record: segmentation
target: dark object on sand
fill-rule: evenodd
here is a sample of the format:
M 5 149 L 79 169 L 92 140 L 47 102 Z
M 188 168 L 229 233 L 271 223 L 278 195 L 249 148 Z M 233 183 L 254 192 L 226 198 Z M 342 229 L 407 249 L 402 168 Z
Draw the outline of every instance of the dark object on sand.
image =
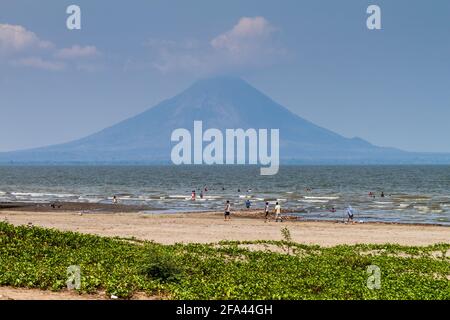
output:
M 107 213 L 122 212 L 120 213 L 129 212 L 156 211 L 163 209 L 161 208 L 144 205 L 126 205 L 122 204 L 100 203 L 76 202 L 67 202 L 31 203 L 18 202 L 10 203 L 4 203 L 0 203 L 0 210 L 18 211 L 27 212 L 48 212 L 58 208 L 62 211 L 67 212 L 78 212 L 82 211 L 89 212 L 102 212 Z

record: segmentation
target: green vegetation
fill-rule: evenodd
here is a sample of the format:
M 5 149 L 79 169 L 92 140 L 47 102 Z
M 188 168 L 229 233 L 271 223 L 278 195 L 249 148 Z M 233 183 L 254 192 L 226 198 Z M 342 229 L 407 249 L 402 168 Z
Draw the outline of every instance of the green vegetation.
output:
M 124 298 L 130 298 L 136 291 L 176 299 L 450 299 L 450 244 L 442 244 L 425 247 L 407 247 L 395 245 L 362 245 L 325 248 L 294 243 L 289 240 L 288 231 L 283 232 L 285 241 L 225 242 L 210 245 L 196 244 L 167 246 L 133 239 L 107 238 L 70 232 L 63 232 L 35 227 L 15 227 L 6 223 L 0 223 L 0 285 L 57 290 L 66 288 L 67 266 L 78 265 L 81 269 L 81 284 L 80 293 L 101 291 Z M 381 273 L 381 288 L 370 290 L 367 285 L 368 276 L 367 269 L 370 265 L 379 266 Z

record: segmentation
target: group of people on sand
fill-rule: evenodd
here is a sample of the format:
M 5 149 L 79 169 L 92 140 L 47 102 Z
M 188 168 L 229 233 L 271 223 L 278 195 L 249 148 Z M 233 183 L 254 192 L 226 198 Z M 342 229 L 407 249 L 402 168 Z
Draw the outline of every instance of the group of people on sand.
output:
M 275 220 L 275 222 L 283 222 L 283 219 L 281 215 L 281 205 L 277 201 L 274 208 Z M 227 200 L 226 203 L 224 211 L 224 221 L 231 220 L 231 204 L 229 200 Z M 265 202 L 264 212 L 265 216 L 265 222 L 271 221 L 270 220 L 270 207 L 269 202 Z M 248 199 L 246 202 L 246 207 L 250 209 L 250 202 Z

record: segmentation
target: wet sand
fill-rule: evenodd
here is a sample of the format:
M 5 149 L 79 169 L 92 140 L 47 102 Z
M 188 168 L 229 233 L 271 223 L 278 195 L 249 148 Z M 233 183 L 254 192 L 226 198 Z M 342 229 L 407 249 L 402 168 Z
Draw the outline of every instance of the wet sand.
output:
M 59 202 L 37 203 L 21 202 L 1 203 L 0 201 L 0 210 L 16 211 L 29 212 L 100 212 L 107 213 L 122 212 L 120 213 L 129 212 L 137 212 L 151 210 L 159 210 L 161 209 L 146 206 L 115 204 L 92 203 L 80 202 Z

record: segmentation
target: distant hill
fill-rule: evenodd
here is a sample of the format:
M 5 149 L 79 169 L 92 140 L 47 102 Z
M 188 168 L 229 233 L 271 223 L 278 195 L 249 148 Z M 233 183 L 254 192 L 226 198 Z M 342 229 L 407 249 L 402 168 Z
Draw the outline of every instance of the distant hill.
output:
M 443 163 L 450 163 L 450 154 L 411 153 L 392 148 L 377 147 L 359 138 L 347 138 L 312 123 L 291 112 L 239 78 L 227 77 L 218 77 L 201 80 L 173 98 L 166 100 L 138 115 L 84 138 L 67 143 L 45 147 L 14 152 L 0 153 L 0 162 L 27 163 L 39 162 L 60 163 L 89 162 L 112 163 L 122 162 L 143 163 L 170 162 L 170 150 L 174 144 L 170 140 L 172 131 L 177 128 L 192 129 L 194 120 L 202 120 L 204 129 L 211 128 L 225 129 L 230 128 L 280 129 L 280 157 L 284 163 L 334 164 L 334 163 L 365 164 L 388 163 L 392 164 Z

